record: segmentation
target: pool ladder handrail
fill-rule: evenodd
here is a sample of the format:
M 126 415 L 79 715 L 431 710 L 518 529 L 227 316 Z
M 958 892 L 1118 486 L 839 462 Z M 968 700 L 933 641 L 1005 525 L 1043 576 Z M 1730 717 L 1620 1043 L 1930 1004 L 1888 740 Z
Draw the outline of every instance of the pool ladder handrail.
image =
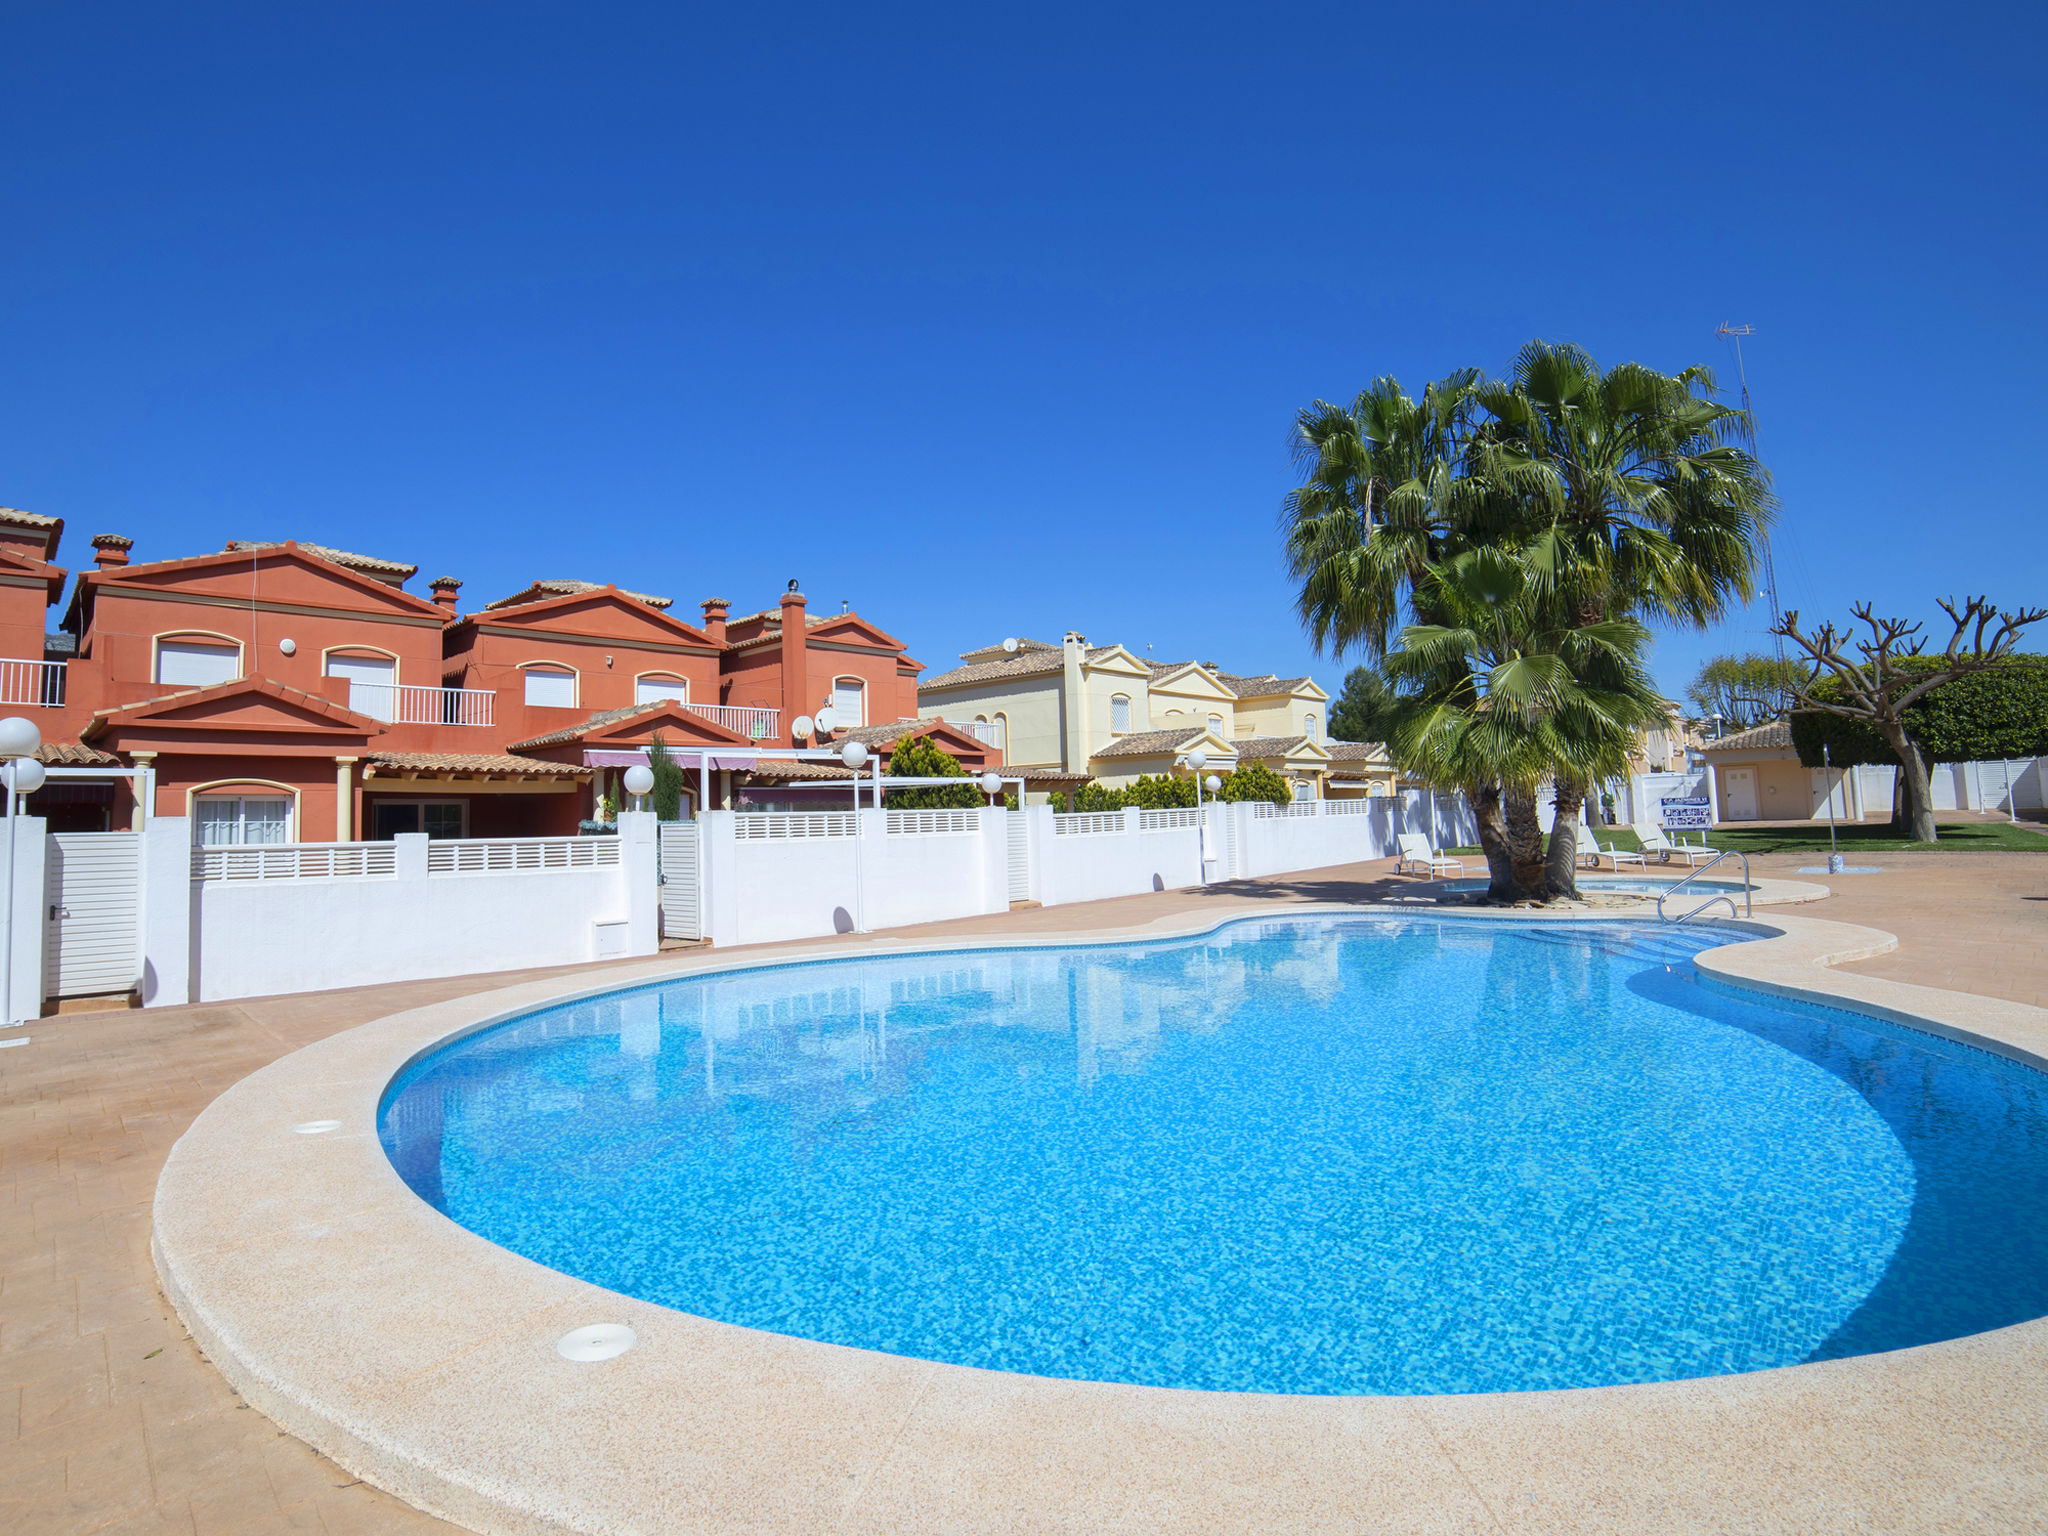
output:
M 1657 898 L 1657 913 L 1661 921 L 1681 924 L 1701 914 L 1717 902 L 1727 902 L 1731 917 L 1748 917 L 1753 915 L 1753 887 L 1746 853 L 1738 849 L 1724 849 L 1706 863 L 1691 870 Z M 1665 902 L 1694 879 L 1710 871 L 1723 860 L 1731 856 L 1738 857 L 1743 870 L 1744 902 L 1742 911 L 1738 914 L 1732 896 L 1725 893 L 1716 893 L 1692 909 L 1675 917 L 1665 913 Z

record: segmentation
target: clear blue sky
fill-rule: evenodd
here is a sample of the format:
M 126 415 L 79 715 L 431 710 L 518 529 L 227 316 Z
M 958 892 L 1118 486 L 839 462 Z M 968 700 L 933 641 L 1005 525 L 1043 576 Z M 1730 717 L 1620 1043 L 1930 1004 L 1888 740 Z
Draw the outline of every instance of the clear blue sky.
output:
M 744 8 L 494 5 L 9 5 L 0 57 L 0 503 L 65 517 L 72 566 L 98 531 L 134 535 L 138 559 L 200 553 L 232 537 L 296 536 L 463 577 L 467 607 L 555 575 L 764 606 L 795 575 L 818 608 L 850 599 L 937 671 L 966 646 L 1066 629 L 1245 670 L 1314 670 L 1334 691 L 1342 666 L 1312 654 L 1293 617 L 1275 530 L 1294 410 L 1391 372 L 1413 387 L 1460 364 L 1500 368 L 1528 337 L 1577 340 L 1603 361 L 1735 370 L 1718 322 L 1753 323 L 1749 378 L 1785 511 L 1777 549 L 1784 600 L 1818 616 L 1861 598 L 1920 615 L 1950 591 L 2048 600 L 2043 508 L 2044 15 L 2042 7 L 1122 7 Z M 1704 653 L 1765 644 L 1761 607 L 1720 634 L 1660 637 L 1659 680 L 1677 690 Z

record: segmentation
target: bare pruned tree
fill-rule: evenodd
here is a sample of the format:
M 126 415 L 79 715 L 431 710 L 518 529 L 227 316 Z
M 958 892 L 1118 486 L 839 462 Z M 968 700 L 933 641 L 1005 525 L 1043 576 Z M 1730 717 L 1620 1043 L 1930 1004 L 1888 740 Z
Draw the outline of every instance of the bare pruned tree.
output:
M 1925 656 L 1927 641 L 1922 623 L 1876 616 L 1868 602 L 1851 607 L 1853 618 L 1869 630 L 1869 638 L 1825 622 L 1810 635 L 1800 628 L 1798 611 L 1788 611 L 1772 631 L 1803 650 L 1806 677 L 1795 684 L 1796 711 L 1823 711 L 1875 729 L 1898 757 L 1901 765 L 1902 809 L 1910 837 L 1923 842 L 1937 841 L 1926 758 L 1907 733 L 1903 712 L 1933 689 L 1956 678 L 1998 667 L 2014 654 L 2021 631 L 2048 616 L 2048 608 L 1998 610 L 1987 597 L 1971 597 L 1959 607 L 1952 598 L 1938 601 L 1953 622 L 1953 633 L 1932 666 L 1904 667 L 1903 660 Z M 1814 690 L 1825 679 L 1836 685 L 1827 696 L 1818 696 Z

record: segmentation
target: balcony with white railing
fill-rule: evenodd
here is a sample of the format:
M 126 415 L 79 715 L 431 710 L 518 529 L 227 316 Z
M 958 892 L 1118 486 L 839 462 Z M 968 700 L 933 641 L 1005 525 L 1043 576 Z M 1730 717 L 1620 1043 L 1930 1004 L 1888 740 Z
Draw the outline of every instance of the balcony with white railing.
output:
M 716 705 L 684 702 L 679 707 L 688 712 L 696 714 L 753 741 L 771 740 L 778 736 L 780 709 L 752 706 Z
M 985 746 L 998 747 L 1002 745 L 1000 737 L 1002 727 L 993 721 L 948 721 L 947 723 L 968 734 Z
M 350 688 L 350 708 L 358 713 L 389 723 L 491 727 L 493 723 L 493 691 L 489 690 L 352 682 Z
M 66 662 L 0 659 L 0 705 L 20 705 L 42 707 L 62 707 L 66 701 Z

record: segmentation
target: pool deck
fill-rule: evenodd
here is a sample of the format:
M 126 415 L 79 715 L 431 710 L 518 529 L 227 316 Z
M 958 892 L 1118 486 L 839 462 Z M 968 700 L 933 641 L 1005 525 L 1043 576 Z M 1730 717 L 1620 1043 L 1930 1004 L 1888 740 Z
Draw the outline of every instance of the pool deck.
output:
M 381 1155 L 360 1123 L 320 1138 L 276 1133 L 383 1071 L 393 1051 L 489 1010 L 462 1000 L 508 986 L 532 998 L 592 986 L 596 976 L 724 962 L 768 951 L 697 952 L 645 962 L 140 1012 L 65 1015 L 27 1026 L 30 1045 L 0 1053 L 0 1202 L 0 1528 L 11 1532 L 418 1531 L 441 1523 L 362 1482 L 248 1406 L 200 1353 L 160 1291 L 150 1257 L 151 1205 L 173 1143 L 232 1084 L 306 1045 L 333 1043 L 237 1096 L 260 1110 L 226 1140 L 182 1151 L 165 1239 L 206 1305 L 254 1279 L 300 1326 L 281 1336 L 215 1313 L 215 1347 L 266 1408 L 330 1440 L 346 1460 L 488 1529 L 949 1530 L 1943 1531 L 2048 1529 L 2048 1324 L 2030 1324 L 1926 1349 L 1715 1380 L 1577 1392 L 1424 1399 L 1301 1399 L 1181 1393 L 993 1375 L 754 1334 L 622 1300 L 502 1254 L 426 1210 L 362 1198 Z M 1799 877 L 1800 855 L 1755 860 L 1758 875 L 1829 883 L 1825 900 L 1757 911 L 1793 952 L 1750 947 L 1751 982 L 1813 987 L 2048 1053 L 2048 861 L 2035 854 L 1911 854 L 1886 857 L 1883 875 Z M 773 948 L 838 953 L 984 940 L 1198 927 L 1241 912 L 1387 899 L 1414 888 L 1381 864 Z M 553 1338 L 576 1323 L 617 1319 L 641 1328 L 641 1346 L 604 1366 L 571 1366 L 553 1356 Z M 388 1316 L 393 1223 L 403 1252 L 452 1258 L 423 1286 L 433 1303 Z M 321 1372 L 316 1402 L 283 1374 L 249 1374 L 264 1354 Z M 448 1493 L 447 1474 L 495 1460 L 502 1482 Z M 1897 948 L 1820 972 L 1813 954 L 1865 955 L 1897 934 Z M 416 1437 L 402 1457 L 380 1438 L 397 1421 Z M 644 1472 L 619 1480 L 606 1468 L 645 1457 Z M 341 1031 L 412 1012 L 345 1042 Z

